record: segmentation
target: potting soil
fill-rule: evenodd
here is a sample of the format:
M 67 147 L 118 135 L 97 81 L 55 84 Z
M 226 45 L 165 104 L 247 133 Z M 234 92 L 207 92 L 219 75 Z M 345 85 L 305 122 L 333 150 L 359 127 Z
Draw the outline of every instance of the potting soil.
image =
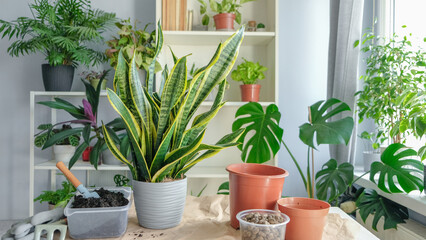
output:
M 83 195 L 79 195 L 75 196 L 74 201 L 72 204 L 72 208 L 91 208 L 112 207 L 116 207 L 123 206 L 127 205 L 129 201 L 124 197 L 123 193 L 119 192 L 112 192 L 101 188 L 94 191 L 98 193 L 100 197 L 101 198 L 84 198 L 84 196 Z

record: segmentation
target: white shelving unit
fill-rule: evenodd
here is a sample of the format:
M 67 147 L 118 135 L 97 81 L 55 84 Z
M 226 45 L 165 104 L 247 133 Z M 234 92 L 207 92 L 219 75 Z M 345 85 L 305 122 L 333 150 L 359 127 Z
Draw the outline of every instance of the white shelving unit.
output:
M 272 103 L 278 104 L 278 33 L 278 0 L 260 0 L 244 4 L 242 8 L 243 22 L 245 23 L 251 19 L 266 24 L 267 32 L 246 32 L 244 38 L 235 67 L 242 62 L 242 57 L 252 61 L 258 62 L 268 68 L 265 80 L 259 81 L 262 86 L 260 97 L 260 104 L 265 107 Z M 170 46 L 178 57 L 193 53 L 188 59 L 188 69 L 194 62 L 197 67 L 206 65 L 214 53 L 218 44 L 226 40 L 234 32 L 200 31 L 164 31 L 164 47 L 158 61 L 163 65 L 173 66 L 173 61 L 168 46 Z M 215 156 L 196 165 L 186 174 L 189 180 L 188 191 L 198 193 L 204 185 L 208 185 L 204 193 L 215 194 L 219 184 L 228 178 L 228 174 L 225 169 L 228 164 L 241 162 L 240 151 L 236 148 L 224 150 Z M 42 92 L 32 91 L 30 95 L 30 180 L 29 207 L 30 215 L 34 214 L 34 185 L 35 171 L 50 171 L 51 189 L 56 189 L 56 161 L 49 159 L 42 159 L 35 155 L 35 149 L 33 139 L 35 132 L 35 115 L 40 113 L 35 112 L 36 98 L 52 98 L 56 97 L 81 98 L 85 97 L 85 92 Z M 234 82 L 229 78 L 230 87 L 225 97 L 227 102 L 215 118 L 209 124 L 204 142 L 209 143 L 214 143 L 226 134 L 230 133 L 236 110 L 245 103 L 240 101 L 239 83 Z M 86 171 L 86 179 L 87 183 L 91 171 L 95 170 L 93 166 L 86 162 L 78 161 L 71 169 L 77 171 Z M 194 9 L 194 23 L 200 22 L 199 11 L 199 3 L 195 0 L 188 0 L 188 9 Z M 98 171 L 129 170 L 126 166 L 98 165 Z M 156 0 L 156 22 L 161 18 L 161 0 Z M 50 119 L 53 124 L 57 122 L 56 110 L 52 109 L 50 115 Z M 205 110 L 212 105 L 212 102 L 203 102 L 199 110 Z M 277 159 L 273 159 L 266 164 L 277 165 Z M 102 92 L 100 97 L 106 97 L 106 93 Z

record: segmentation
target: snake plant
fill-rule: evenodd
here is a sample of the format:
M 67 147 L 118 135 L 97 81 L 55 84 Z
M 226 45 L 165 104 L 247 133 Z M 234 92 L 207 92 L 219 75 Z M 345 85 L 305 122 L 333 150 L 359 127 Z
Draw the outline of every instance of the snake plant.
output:
M 154 91 L 154 82 L 155 60 L 151 64 L 147 72 L 146 86 L 142 85 L 137 72 L 137 66 L 135 57 L 128 64 L 120 52 L 112 89 L 107 89 L 107 95 L 110 103 L 125 123 L 132 153 L 132 160 L 127 160 L 120 152 L 109 133 L 108 128 L 104 127 L 104 134 L 107 145 L 116 158 L 128 166 L 134 180 L 149 182 L 160 182 L 166 179 L 181 179 L 188 170 L 202 160 L 211 157 L 226 148 L 238 145 L 237 141 L 245 129 L 239 129 L 223 137 L 215 144 L 206 144 L 202 142 L 209 122 L 225 104 L 223 100 L 226 82 L 225 80 L 236 60 L 240 46 L 242 42 L 244 29 L 241 28 L 227 40 L 219 45 L 213 57 L 207 65 L 199 70 L 192 80 L 187 80 L 187 56 L 175 60 L 175 63 L 169 74 L 165 69 L 162 75 L 162 80 L 158 91 Z M 201 104 L 216 85 L 219 89 L 211 108 L 204 111 L 198 111 Z M 158 40 L 154 59 L 158 56 L 163 44 L 163 37 L 161 27 L 159 23 L 157 36 Z

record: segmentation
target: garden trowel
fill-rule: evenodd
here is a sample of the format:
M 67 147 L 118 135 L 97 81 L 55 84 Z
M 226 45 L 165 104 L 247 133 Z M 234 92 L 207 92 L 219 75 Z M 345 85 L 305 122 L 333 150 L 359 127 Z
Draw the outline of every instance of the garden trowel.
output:
M 89 198 L 93 197 L 94 198 L 98 198 L 100 197 L 97 192 L 89 192 L 87 188 L 72 174 L 62 161 L 56 163 L 56 165 L 58 169 L 62 171 L 62 172 L 67 178 L 76 188 L 82 195 L 83 193 L 84 198 Z

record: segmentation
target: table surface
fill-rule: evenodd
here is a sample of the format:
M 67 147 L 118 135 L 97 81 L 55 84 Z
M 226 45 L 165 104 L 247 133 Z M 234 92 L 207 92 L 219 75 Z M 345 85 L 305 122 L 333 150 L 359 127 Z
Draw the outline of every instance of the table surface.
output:
M 337 207 L 331 207 L 329 213 L 338 213 L 340 216 L 341 217 L 345 219 L 350 219 L 350 221 L 356 223 L 360 228 L 357 239 L 360 240 L 367 240 L 380 239 L 378 238 L 368 230 L 365 228 L 354 219 L 344 212 L 344 211 Z

